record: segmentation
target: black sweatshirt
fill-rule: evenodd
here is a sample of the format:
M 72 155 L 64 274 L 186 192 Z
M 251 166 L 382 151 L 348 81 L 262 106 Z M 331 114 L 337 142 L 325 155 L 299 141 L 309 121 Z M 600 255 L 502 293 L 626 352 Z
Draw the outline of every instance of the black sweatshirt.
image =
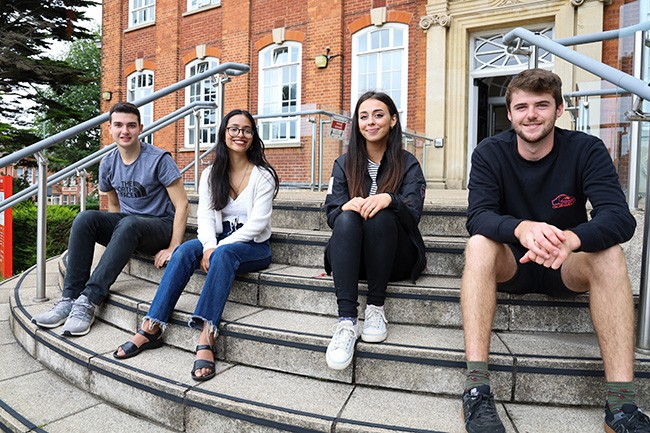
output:
M 610 156 L 604 144 L 599 138 L 577 131 L 570 131 L 555 127 L 553 150 L 539 161 L 529 161 L 522 158 L 517 151 L 516 134 L 512 129 L 482 141 L 472 155 L 472 164 L 469 182 L 469 199 L 467 229 L 470 235 L 480 234 L 502 243 L 519 244 L 513 231 L 522 220 L 545 222 L 560 229 L 573 231 L 582 242 L 579 251 L 592 252 L 599 251 L 629 240 L 634 232 L 637 223 L 629 210 Z M 593 208 L 588 221 L 586 205 L 588 199 Z

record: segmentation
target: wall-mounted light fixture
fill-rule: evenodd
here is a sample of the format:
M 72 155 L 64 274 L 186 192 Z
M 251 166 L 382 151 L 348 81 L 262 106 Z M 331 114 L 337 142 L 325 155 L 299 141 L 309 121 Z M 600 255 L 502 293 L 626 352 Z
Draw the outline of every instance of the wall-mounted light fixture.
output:
M 326 52 L 325 54 L 317 55 L 315 58 L 315 64 L 317 68 L 322 69 L 327 68 L 330 59 L 337 57 L 342 56 L 342 54 L 329 55 L 330 51 L 330 47 L 326 47 Z
M 108 91 L 103 91 L 101 95 L 102 95 L 102 99 L 106 101 L 110 101 L 112 97 L 112 92 Z

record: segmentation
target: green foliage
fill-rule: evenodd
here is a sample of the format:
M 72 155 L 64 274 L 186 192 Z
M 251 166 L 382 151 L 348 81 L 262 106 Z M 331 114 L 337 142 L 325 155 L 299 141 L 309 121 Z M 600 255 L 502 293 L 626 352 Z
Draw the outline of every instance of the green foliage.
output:
M 36 205 L 30 201 L 26 201 L 13 208 L 13 226 L 14 230 L 13 245 L 14 274 L 21 273 L 36 263 L 37 211 Z M 52 205 L 47 207 L 47 224 L 46 257 L 50 258 L 63 253 L 67 248 L 69 235 L 72 222 L 79 210 L 69 206 Z
M 79 85 L 61 85 L 59 94 L 53 87 L 45 91 L 43 95 L 56 104 L 37 116 L 35 122 L 37 129 L 43 131 L 45 135 L 50 136 L 70 128 L 84 121 L 100 115 L 100 94 L 101 52 L 94 39 L 79 39 L 72 43 L 65 55 L 65 63 L 80 70 L 92 81 Z M 100 146 L 100 127 L 94 127 L 50 148 L 47 154 L 50 171 L 58 171 L 98 150 Z M 98 173 L 98 165 L 88 168 L 92 179 L 97 179 Z M 99 40 L 98 32 L 94 37 Z
M 88 75 L 85 69 L 51 57 L 48 51 L 54 43 L 94 37 L 93 32 L 78 25 L 89 20 L 81 10 L 99 2 L 92 0 L 55 0 L 51 1 L 21 0 L 1 0 L 0 5 L 0 153 L 9 154 L 41 140 L 40 134 L 29 128 L 33 114 L 51 110 L 63 110 L 62 106 L 57 99 L 47 95 L 44 90 L 49 89 L 57 96 L 62 96 L 67 86 L 98 82 L 98 74 Z M 30 160 L 24 160 L 19 163 L 24 166 Z
M 30 186 L 29 182 L 24 178 L 15 177 L 11 180 L 13 180 L 12 185 L 12 194 L 14 195 Z
M 88 81 L 82 71 L 62 61 L 50 58 L 45 54 L 54 42 L 71 40 L 91 37 L 91 33 L 85 28 L 78 26 L 79 22 L 89 21 L 81 10 L 97 3 L 91 0 L 40 1 L 32 0 L 3 0 L 0 4 L 0 94 L 9 95 L 30 99 L 39 105 L 46 104 L 39 92 L 39 85 L 51 86 L 59 94 L 62 85 L 71 84 L 78 84 Z M 14 114 L 22 114 L 24 110 L 23 103 L 13 98 L 3 98 L 0 102 L 0 110 L 6 118 Z

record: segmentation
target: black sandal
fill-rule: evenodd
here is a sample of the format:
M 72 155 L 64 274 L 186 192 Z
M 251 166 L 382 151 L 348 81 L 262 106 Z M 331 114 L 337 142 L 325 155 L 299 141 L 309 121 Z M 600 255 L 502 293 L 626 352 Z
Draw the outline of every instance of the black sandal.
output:
M 150 334 L 141 329 L 136 332 L 149 340 L 138 347 L 133 341 L 129 341 L 118 347 L 118 351 L 113 352 L 113 357 L 117 359 L 125 359 L 133 357 L 145 350 L 160 348 L 164 344 L 161 336 L 162 332 L 162 328 L 158 328 L 157 332 Z M 124 353 L 124 355 L 117 355 L 120 347 Z
M 216 373 L 215 362 L 202 359 L 199 359 L 194 361 L 193 367 L 191 373 L 192 378 L 196 381 L 206 381 L 212 379 Z M 215 350 L 213 346 L 209 345 L 197 345 L 195 352 L 196 353 L 201 350 L 208 350 L 212 351 L 214 357 Z M 203 368 L 208 369 L 212 372 L 204 376 L 196 376 L 196 371 Z

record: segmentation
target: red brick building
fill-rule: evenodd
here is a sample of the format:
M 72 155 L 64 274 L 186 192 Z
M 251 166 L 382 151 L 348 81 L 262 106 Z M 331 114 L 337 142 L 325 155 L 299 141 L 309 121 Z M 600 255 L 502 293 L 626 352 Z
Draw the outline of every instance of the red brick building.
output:
M 463 188 L 466 184 L 470 154 L 482 135 L 507 127 L 502 92 L 509 77 L 528 67 L 525 56 L 510 54 L 502 42 L 502 36 L 515 27 L 524 27 L 552 38 L 589 34 L 633 24 L 644 12 L 633 18 L 629 3 L 638 3 L 646 11 L 648 1 L 596 0 L 288 0 L 281 2 L 269 0 L 103 0 L 102 82 L 103 112 L 119 100 L 134 100 L 226 61 L 250 65 L 251 73 L 234 78 L 225 87 L 224 106 L 201 117 L 201 143 L 204 148 L 213 141 L 220 117 L 232 108 L 245 108 L 257 115 L 320 109 L 349 116 L 359 95 L 367 89 L 381 89 L 394 97 L 406 129 L 433 139 L 429 141 L 417 140 L 411 148 L 422 161 L 430 187 Z M 284 183 L 309 183 L 311 171 L 312 121 L 330 118 L 305 117 L 259 120 L 258 127 L 267 146 L 270 162 L 277 168 Z M 182 168 L 193 158 L 195 118 L 187 119 L 153 134 L 154 145 L 170 150 Z M 146 124 L 196 100 L 218 99 L 219 89 L 206 81 L 142 108 Z M 540 59 L 540 66 L 554 70 L 562 77 L 566 91 L 583 88 L 601 80 L 548 53 Z M 622 69 L 620 40 L 574 47 L 578 51 Z M 328 138 L 329 126 L 325 123 L 323 168 L 325 183 L 334 158 L 342 152 L 345 141 Z M 327 68 L 317 68 L 314 57 L 329 53 Z M 625 157 L 619 150 L 611 153 L 624 171 Z M 596 115 L 602 123 L 608 109 L 603 102 Z M 567 114 L 560 120 L 561 126 L 572 127 L 572 118 Z M 609 147 L 620 146 L 614 133 Z M 111 138 L 105 133 L 103 140 L 107 144 Z

